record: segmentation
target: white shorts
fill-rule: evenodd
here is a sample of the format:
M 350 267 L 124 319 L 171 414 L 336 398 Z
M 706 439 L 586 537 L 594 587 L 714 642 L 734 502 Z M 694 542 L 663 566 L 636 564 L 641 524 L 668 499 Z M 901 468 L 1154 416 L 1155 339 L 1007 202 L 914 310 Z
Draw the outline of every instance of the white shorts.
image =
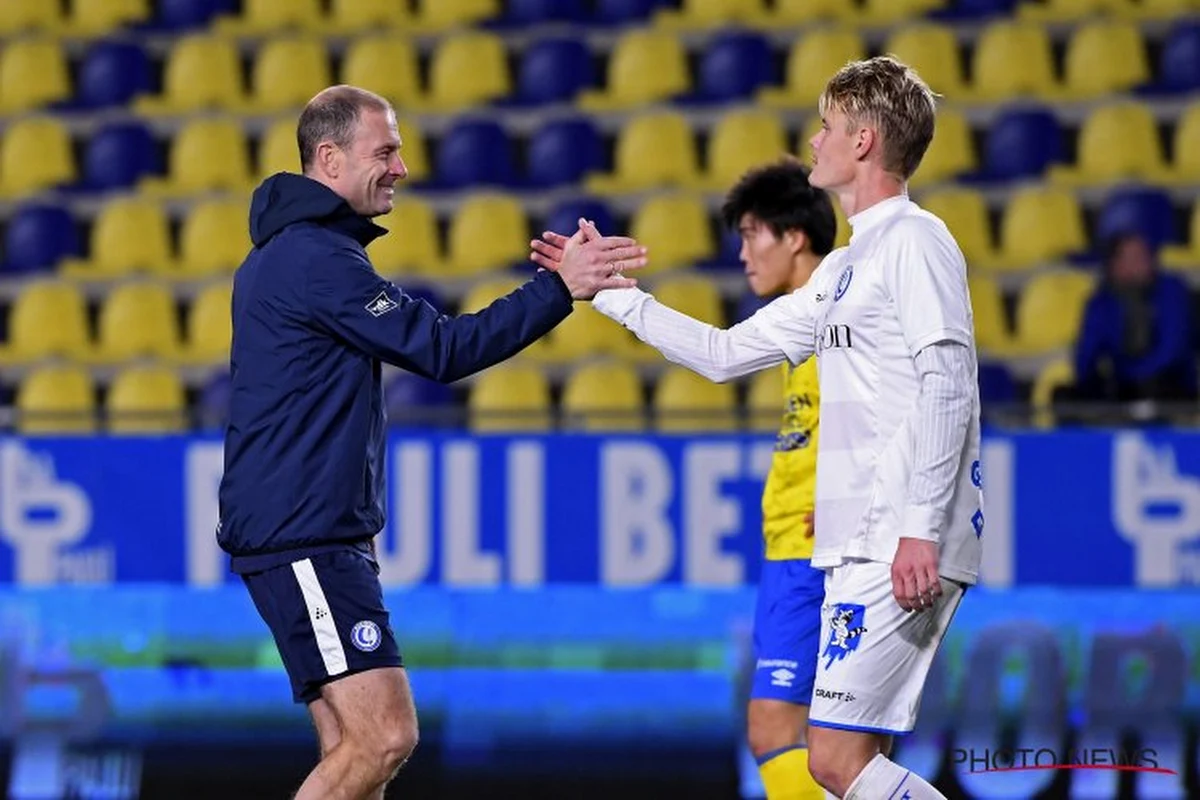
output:
M 890 563 L 857 560 L 827 571 L 822 618 L 821 646 L 809 722 L 822 727 L 889 734 L 906 734 L 914 728 L 924 685 L 934 657 L 964 594 L 964 586 L 941 577 L 942 593 L 933 607 L 919 612 L 905 612 L 894 599 Z

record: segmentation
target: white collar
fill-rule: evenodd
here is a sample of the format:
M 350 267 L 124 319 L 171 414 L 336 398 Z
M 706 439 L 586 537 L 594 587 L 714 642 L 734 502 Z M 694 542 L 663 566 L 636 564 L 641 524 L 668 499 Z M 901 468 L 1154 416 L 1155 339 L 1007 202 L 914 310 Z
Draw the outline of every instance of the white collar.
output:
M 907 194 L 901 194 L 878 202 L 848 218 L 852 231 L 851 240 L 869 230 L 878 224 L 907 208 L 911 203 Z

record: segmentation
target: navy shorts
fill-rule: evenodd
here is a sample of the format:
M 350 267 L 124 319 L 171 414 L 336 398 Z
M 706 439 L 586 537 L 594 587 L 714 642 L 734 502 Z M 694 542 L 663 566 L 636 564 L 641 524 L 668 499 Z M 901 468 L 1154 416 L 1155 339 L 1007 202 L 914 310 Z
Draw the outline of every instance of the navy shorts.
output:
M 750 698 L 755 699 L 774 699 L 801 705 L 811 705 L 819 651 L 821 628 L 821 609 L 824 597 L 825 571 L 812 567 L 807 559 L 764 560 L 759 585 L 753 634 L 755 665 Z
M 320 697 L 321 686 L 334 679 L 373 668 L 402 666 L 402 658 L 384 605 L 376 564 L 363 554 L 349 549 L 323 553 L 288 564 L 242 576 L 258 611 L 270 629 L 288 674 L 296 703 L 308 703 Z

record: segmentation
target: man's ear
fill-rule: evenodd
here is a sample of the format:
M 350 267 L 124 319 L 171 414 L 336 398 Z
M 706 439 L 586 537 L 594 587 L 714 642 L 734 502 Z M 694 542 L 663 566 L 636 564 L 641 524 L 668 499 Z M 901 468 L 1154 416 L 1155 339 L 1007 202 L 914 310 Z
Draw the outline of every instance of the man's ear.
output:
M 783 239 L 786 246 L 791 254 L 795 255 L 801 252 L 808 246 L 809 242 L 807 235 L 801 229 L 792 229 L 785 231 Z
M 342 155 L 340 148 L 331 142 L 323 141 L 317 145 L 314 162 L 319 172 L 330 179 L 335 179 L 340 175 Z
M 867 158 L 877 144 L 877 136 L 875 130 L 865 126 L 859 128 L 856 134 L 855 147 L 855 152 L 858 159 L 863 160 Z

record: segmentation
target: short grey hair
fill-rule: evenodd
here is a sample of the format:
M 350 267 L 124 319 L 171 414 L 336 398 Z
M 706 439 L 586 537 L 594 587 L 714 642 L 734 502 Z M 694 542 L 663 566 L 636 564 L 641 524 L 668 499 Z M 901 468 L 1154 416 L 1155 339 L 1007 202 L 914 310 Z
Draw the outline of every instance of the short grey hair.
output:
M 297 140 L 302 171 L 307 172 L 314 161 L 318 145 L 324 141 L 331 141 L 340 148 L 348 149 L 353 140 L 362 110 L 392 111 L 392 107 L 386 99 L 375 93 L 349 85 L 336 85 L 323 90 L 310 100 L 301 114 L 297 129 Z

